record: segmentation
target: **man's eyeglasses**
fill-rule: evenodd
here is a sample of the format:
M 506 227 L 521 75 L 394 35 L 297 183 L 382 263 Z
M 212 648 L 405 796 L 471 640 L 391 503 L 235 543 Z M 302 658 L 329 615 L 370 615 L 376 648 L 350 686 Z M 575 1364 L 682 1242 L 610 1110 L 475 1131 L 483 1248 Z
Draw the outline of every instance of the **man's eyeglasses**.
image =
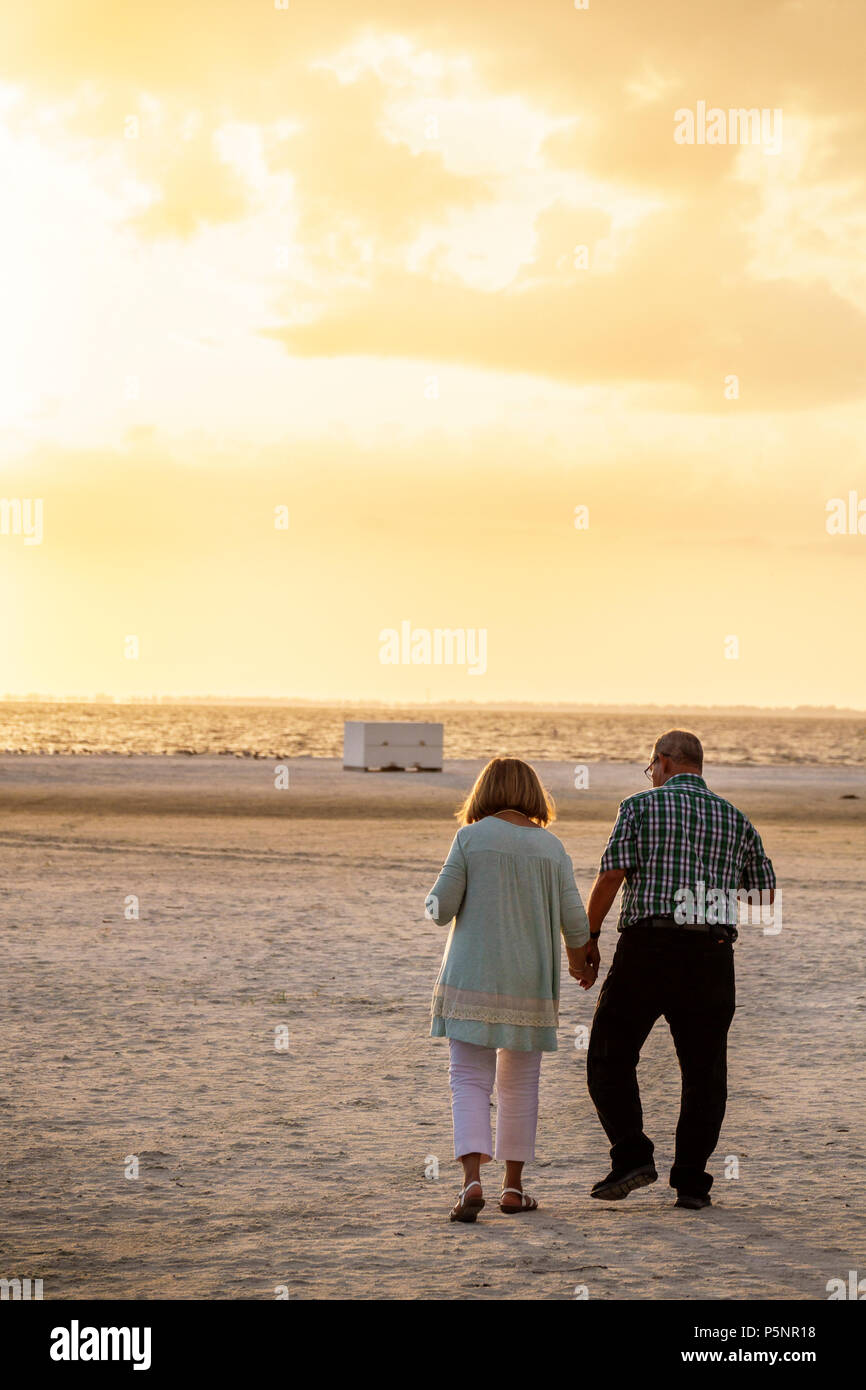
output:
M 659 759 L 659 755 L 656 755 L 645 770 L 645 775 L 650 781 L 652 777 L 652 770 L 654 765 Z

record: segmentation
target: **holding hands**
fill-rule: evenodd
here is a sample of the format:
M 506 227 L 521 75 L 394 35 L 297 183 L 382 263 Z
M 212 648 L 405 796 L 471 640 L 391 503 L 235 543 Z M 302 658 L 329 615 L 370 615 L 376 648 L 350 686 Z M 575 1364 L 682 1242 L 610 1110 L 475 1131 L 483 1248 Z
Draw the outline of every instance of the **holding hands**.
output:
M 591 939 L 585 946 L 577 947 L 566 947 L 569 964 L 569 974 L 578 981 L 582 988 L 588 990 L 592 988 L 596 981 L 600 965 L 600 955 L 597 941 Z

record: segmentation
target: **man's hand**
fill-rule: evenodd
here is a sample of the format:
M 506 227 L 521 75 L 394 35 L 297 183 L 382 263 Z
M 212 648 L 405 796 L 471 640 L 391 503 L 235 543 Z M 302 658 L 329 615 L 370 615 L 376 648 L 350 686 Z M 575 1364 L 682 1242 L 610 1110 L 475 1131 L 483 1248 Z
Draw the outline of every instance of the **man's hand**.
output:
M 600 931 L 604 920 L 626 876 L 625 870 L 616 869 L 599 872 L 593 885 L 587 905 L 587 915 L 590 931 Z M 591 988 L 598 976 L 600 965 L 600 956 L 597 938 L 590 938 L 586 948 L 586 964 L 593 974 L 590 983 L 581 982 L 584 988 Z
M 600 967 L 600 956 L 598 940 L 591 938 L 586 947 L 586 957 L 587 963 L 592 969 L 594 973 L 594 979 L 597 978 Z

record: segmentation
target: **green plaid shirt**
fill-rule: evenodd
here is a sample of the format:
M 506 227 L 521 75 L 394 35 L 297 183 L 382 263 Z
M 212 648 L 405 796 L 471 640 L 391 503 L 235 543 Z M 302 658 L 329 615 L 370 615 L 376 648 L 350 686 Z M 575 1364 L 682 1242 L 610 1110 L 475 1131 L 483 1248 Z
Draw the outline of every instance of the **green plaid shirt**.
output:
M 620 869 L 626 873 L 618 926 L 619 931 L 646 916 L 673 916 L 678 906 L 677 890 L 688 889 L 697 896 L 702 884 L 706 893 L 717 888 L 725 893 L 775 888 L 774 869 L 751 822 L 729 802 L 710 791 L 701 775 L 685 773 L 673 776 L 661 786 L 633 795 L 621 803 L 616 821 L 600 863 L 600 871 Z

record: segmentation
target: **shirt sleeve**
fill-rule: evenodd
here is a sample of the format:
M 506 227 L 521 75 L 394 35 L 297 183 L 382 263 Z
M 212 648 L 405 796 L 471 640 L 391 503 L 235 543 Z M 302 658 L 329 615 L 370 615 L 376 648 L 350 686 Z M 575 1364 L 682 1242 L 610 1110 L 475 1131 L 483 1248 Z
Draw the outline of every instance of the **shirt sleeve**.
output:
M 560 927 L 566 945 L 570 947 L 578 947 L 586 944 L 589 939 L 589 927 L 588 920 L 580 894 L 575 882 L 571 859 L 564 847 L 560 863 Z
M 627 799 L 620 805 L 616 822 L 612 830 L 600 862 L 599 873 L 611 870 L 628 870 L 636 868 L 638 864 L 637 851 L 637 828 L 633 808 Z
M 461 905 L 465 893 L 466 883 L 466 859 L 459 840 L 459 831 L 453 840 L 449 853 L 437 879 L 425 901 L 425 916 L 440 926 L 448 925 L 456 915 Z
M 761 839 L 754 827 L 749 823 L 745 839 L 745 853 L 742 863 L 739 886 L 747 890 L 767 890 L 776 888 L 776 876 L 770 859 L 765 853 Z

